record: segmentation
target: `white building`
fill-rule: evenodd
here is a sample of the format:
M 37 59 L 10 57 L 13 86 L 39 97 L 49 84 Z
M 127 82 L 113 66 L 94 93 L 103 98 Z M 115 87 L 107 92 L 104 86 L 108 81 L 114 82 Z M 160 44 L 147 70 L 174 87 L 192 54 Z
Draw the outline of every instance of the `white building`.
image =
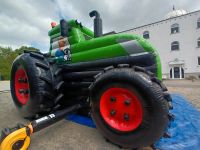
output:
M 200 10 L 194 12 L 188 13 L 183 10 L 174 10 L 168 13 L 163 20 L 142 26 L 124 31 L 121 32 L 126 33 L 131 33 L 140 35 L 149 40 L 152 45 L 156 47 L 160 56 L 162 64 L 163 78 L 180 79 L 190 76 L 195 76 L 200 79 Z

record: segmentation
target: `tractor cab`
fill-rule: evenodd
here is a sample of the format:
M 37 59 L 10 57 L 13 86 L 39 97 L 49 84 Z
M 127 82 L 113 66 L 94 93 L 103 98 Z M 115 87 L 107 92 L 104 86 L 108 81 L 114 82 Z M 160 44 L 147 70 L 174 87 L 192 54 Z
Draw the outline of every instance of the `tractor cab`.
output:
M 81 23 L 80 23 L 76 20 L 72 20 L 68 21 L 68 22 L 63 19 L 61 20 L 59 25 L 54 24 L 56 23 L 51 23 L 52 27 L 53 28 L 49 31 L 50 41 L 50 52 L 52 56 L 56 56 L 56 51 L 59 49 L 63 49 L 64 51 L 67 47 L 69 49 L 71 44 L 72 45 L 73 45 L 80 42 L 84 42 L 86 40 L 92 39 L 94 36 L 93 32 L 89 29 L 85 27 L 83 27 Z
M 48 34 L 50 38 L 50 54 L 52 58 L 56 60 L 57 63 L 62 64 L 68 64 L 80 62 L 86 62 L 90 61 L 106 59 L 111 58 L 115 58 L 118 60 L 123 59 L 127 57 L 132 60 L 137 58 L 137 62 L 136 64 L 142 67 L 147 67 L 152 66 L 150 70 L 158 75 L 161 80 L 161 69 L 160 60 L 156 50 L 152 47 L 150 43 L 143 38 L 137 35 L 131 34 L 120 33 L 116 34 L 113 32 L 107 34 L 103 34 L 102 20 L 99 13 L 95 10 L 89 13 L 89 17 L 94 17 L 94 32 L 88 28 L 84 26 L 76 20 L 71 20 L 67 21 L 63 19 L 59 21 L 61 23 L 57 25 L 54 23 L 52 23 L 52 28 Z M 135 56 L 137 56 L 142 56 L 139 58 Z

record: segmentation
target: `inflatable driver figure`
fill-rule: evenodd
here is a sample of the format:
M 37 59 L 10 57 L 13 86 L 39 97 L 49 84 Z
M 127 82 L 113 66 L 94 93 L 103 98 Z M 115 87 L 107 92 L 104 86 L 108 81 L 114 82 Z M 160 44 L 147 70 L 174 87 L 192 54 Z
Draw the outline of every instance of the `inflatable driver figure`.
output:
M 59 47 L 56 51 L 55 54 L 56 57 L 61 58 L 65 58 L 63 59 L 68 61 L 71 60 L 71 53 L 69 48 L 66 48 L 66 44 L 65 43 L 64 38 L 61 37 L 58 42 Z

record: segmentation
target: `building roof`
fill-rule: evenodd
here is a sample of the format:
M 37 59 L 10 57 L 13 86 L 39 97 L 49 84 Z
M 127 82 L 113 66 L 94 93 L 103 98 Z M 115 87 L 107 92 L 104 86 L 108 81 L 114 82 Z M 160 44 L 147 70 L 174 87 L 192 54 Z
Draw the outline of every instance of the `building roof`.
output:
M 181 10 L 181 12 L 179 9 L 178 12 L 175 12 L 171 14 L 171 18 L 169 14 L 169 18 L 166 18 L 167 16 L 170 12 L 165 16 L 165 19 L 155 22 L 144 25 L 129 29 L 118 32 L 119 33 L 125 32 L 140 28 L 151 25 L 163 22 L 164 21 L 171 20 L 179 17 L 193 14 L 197 12 L 200 12 L 200 10 L 195 11 L 193 12 L 188 13 L 183 11 L 185 10 Z M 177 11 L 177 10 L 173 10 L 176 11 Z
M 187 14 L 187 11 L 186 11 L 182 9 L 180 10 L 174 10 L 168 13 L 165 17 L 165 19 L 173 18 L 176 17 L 181 16 Z

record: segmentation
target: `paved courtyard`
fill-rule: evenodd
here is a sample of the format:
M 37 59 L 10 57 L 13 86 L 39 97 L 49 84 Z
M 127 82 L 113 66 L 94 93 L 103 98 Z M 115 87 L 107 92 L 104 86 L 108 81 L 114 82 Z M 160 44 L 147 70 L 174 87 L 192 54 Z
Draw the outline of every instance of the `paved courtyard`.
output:
M 109 149 L 110 150 L 119 149 L 118 147 L 109 143 L 105 141 L 101 134 L 95 129 L 80 125 L 69 121 L 63 120 L 42 131 L 37 133 L 32 136 L 30 150 L 35 150 L 42 149 L 40 150 L 69 149 L 80 149 L 105 150 Z M 3 129 L 5 127 L 10 127 L 14 126 L 18 123 L 28 123 L 28 121 L 23 119 L 18 113 L 12 101 L 9 90 L 9 81 L 0 81 L 0 129 Z M 164 81 L 168 88 L 170 93 L 178 93 L 186 97 L 195 106 L 200 109 L 200 81 L 193 82 L 185 80 L 179 80 L 177 81 Z M 151 148 L 145 148 L 146 150 Z
M 32 150 L 56 150 L 54 149 L 60 150 L 64 149 L 77 150 L 81 150 L 85 149 L 90 150 L 112 150 L 119 149 L 119 148 L 105 141 L 101 134 L 99 134 L 97 130 L 93 128 L 88 128 L 90 127 L 80 125 L 66 120 L 63 120 L 47 128 L 46 129 L 34 134 L 31 137 L 31 144 L 29 149 Z M 10 93 L 1 93 L 0 96 L 0 130 L 6 127 L 12 127 L 16 125 L 18 123 L 22 123 L 27 124 L 29 121 L 22 119 L 22 118 L 18 113 L 13 103 L 11 98 Z
M 193 105 L 199 109 L 200 109 L 200 80 L 197 80 L 193 82 L 190 80 L 167 80 L 165 81 L 164 82 L 164 83 L 167 87 L 170 93 L 176 93 L 180 94 L 188 99 Z

